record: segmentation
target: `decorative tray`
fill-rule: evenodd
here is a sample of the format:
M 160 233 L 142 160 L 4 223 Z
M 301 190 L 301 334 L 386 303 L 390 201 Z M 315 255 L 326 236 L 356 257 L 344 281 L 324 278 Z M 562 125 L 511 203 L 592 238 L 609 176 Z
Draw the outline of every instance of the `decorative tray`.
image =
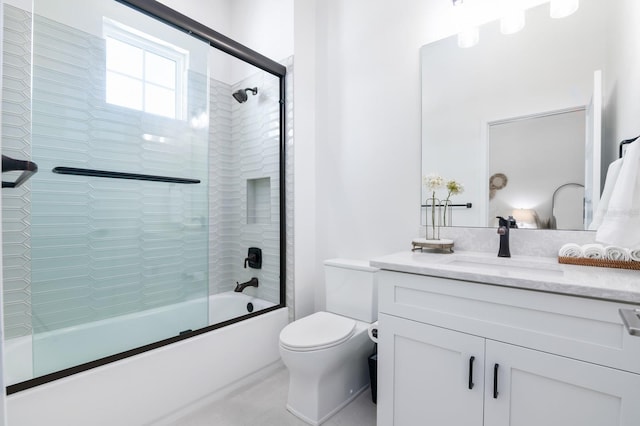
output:
M 559 256 L 558 259 L 559 263 L 568 264 L 587 266 L 603 267 L 612 268 L 627 269 L 636 270 L 640 270 L 640 262 L 632 261 L 623 261 L 603 259 L 583 258 L 565 257 Z
M 454 244 L 453 240 L 449 239 L 429 240 L 422 238 L 417 238 L 412 241 L 412 251 L 420 250 L 424 249 L 428 249 L 445 252 L 446 253 L 452 253 Z

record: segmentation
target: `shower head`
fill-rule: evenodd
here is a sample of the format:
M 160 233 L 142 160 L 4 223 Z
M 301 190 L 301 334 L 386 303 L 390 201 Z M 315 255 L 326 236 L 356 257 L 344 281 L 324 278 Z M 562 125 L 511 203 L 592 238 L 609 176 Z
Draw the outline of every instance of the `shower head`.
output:
M 233 93 L 232 95 L 237 102 L 242 103 L 246 102 L 248 98 L 246 91 L 251 91 L 253 95 L 257 95 L 259 89 L 256 87 L 253 88 L 247 88 L 239 90 Z

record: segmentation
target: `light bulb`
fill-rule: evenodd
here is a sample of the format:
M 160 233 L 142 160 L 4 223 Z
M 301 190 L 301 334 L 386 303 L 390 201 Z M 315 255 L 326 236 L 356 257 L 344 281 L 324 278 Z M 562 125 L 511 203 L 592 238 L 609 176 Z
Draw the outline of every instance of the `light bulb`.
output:
M 479 41 L 479 31 L 478 27 L 472 26 L 468 26 L 458 33 L 458 46 L 461 48 L 469 48 L 475 46 Z
M 472 11 L 460 0 L 453 0 L 454 8 L 454 16 L 458 29 L 458 46 L 462 48 L 468 48 L 476 45 L 479 41 L 479 30 L 477 26 L 474 22 Z
M 502 17 L 500 21 L 500 25 L 501 33 L 507 35 L 516 33 L 524 28 L 525 24 L 525 14 L 524 10 L 520 9 L 515 9 L 510 11 Z
M 566 17 L 576 12 L 579 7 L 579 0 L 551 0 L 550 5 L 550 16 L 555 19 L 562 18 Z

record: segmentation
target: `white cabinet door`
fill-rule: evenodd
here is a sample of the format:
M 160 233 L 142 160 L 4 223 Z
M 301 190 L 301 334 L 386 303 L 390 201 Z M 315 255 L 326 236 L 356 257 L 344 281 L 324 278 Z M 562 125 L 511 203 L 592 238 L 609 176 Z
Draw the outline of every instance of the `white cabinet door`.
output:
M 442 425 L 463 426 L 483 426 L 484 339 L 479 337 L 388 315 L 379 314 L 378 389 L 378 426 Z
M 640 426 L 640 375 L 503 343 L 486 340 L 485 393 L 485 425 L 501 426 Z M 497 369 L 497 380 L 494 385 L 496 365 Z

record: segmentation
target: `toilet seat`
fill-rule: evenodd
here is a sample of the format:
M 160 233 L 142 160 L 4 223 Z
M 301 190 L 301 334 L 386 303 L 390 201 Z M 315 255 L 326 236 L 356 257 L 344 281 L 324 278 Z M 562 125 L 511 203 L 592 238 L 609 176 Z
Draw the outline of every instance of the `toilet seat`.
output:
M 352 319 L 333 314 L 328 312 L 318 312 L 291 323 L 282 330 L 280 336 L 280 343 L 282 347 L 292 351 L 311 351 L 325 349 L 338 345 L 349 339 L 354 334 L 356 326 L 356 321 Z

